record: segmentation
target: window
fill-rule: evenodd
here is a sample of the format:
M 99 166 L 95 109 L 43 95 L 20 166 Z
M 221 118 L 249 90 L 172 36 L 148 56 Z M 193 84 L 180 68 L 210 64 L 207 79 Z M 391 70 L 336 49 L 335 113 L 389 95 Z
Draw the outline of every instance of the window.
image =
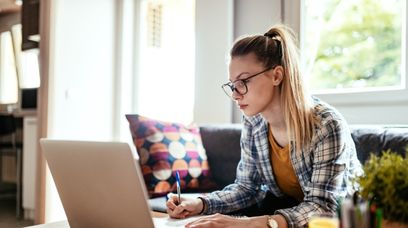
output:
M 190 123 L 193 119 L 194 92 L 195 38 L 194 1 L 188 0 L 174 0 L 170 1 L 154 0 L 142 0 L 140 7 L 140 20 L 140 33 L 137 34 L 139 43 L 137 49 L 139 58 L 136 58 L 138 69 L 137 68 L 136 109 L 136 113 L 158 119 L 175 121 L 183 123 Z
M 12 104 L 17 103 L 18 99 L 18 86 L 17 73 L 17 69 L 15 61 L 15 57 L 13 47 L 12 35 L 10 31 L 0 33 L 0 104 Z
M 405 36 L 406 6 L 405 0 L 326 0 L 322 1 L 304 0 L 302 9 L 301 36 L 302 61 L 308 77 L 308 81 L 313 92 L 318 94 L 367 92 L 371 91 L 402 90 L 406 88 L 405 70 L 406 40 Z

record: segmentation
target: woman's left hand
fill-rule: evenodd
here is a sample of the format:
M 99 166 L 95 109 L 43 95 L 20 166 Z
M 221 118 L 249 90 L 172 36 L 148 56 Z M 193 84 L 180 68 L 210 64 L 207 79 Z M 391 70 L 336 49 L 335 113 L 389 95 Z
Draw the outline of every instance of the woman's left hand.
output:
M 188 228 L 209 227 L 218 227 L 227 228 L 231 227 L 238 228 L 246 228 L 250 227 L 250 218 L 245 217 L 241 217 L 241 218 L 229 216 L 217 213 L 217 214 L 206 216 L 189 223 L 184 227 Z

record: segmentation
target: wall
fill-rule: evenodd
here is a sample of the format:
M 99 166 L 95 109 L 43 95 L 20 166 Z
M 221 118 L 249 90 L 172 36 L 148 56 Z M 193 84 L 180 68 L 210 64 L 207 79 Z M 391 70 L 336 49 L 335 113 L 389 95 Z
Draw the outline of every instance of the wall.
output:
M 114 49 L 115 33 L 114 29 L 115 17 L 115 0 L 90 0 L 86 1 L 76 0 L 55 0 L 53 4 L 54 23 L 50 29 L 53 33 L 53 46 L 50 50 L 51 54 L 50 65 L 53 69 L 53 74 L 49 75 L 48 84 L 48 137 L 62 139 L 97 140 L 113 140 L 113 109 L 114 85 L 113 81 L 114 75 Z M 46 190 L 46 207 L 45 221 L 49 222 L 64 219 L 64 214 L 56 191 L 48 172 L 47 181 L 49 186 Z
M 244 0 L 234 0 L 234 38 L 238 38 L 239 36 L 251 34 L 262 34 L 266 32 L 273 24 L 281 21 L 281 1 L 261 0 L 250 1 Z
M 233 41 L 233 0 L 225 0 L 221 1 L 217 0 L 196 0 L 196 64 L 195 71 L 196 79 L 194 114 L 194 121 L 198 123 L 212 123 L 231 122 L 232 115 L 231 104 L 230 100 L 225 95 L 220 86 L 227 81 L 227 73 L 226 54 Z
M 90 0 L 86 1 L 74 0 L 66 1 L 60 0 L 56 3 L 55 40 L 55 47 L 54 72 L 50 94 L 53 99 L 49 104 L 52 110 L 49 117 L 49 137 L 80 139 L 94 139 L 107 140 L 112 137 L 112 123 L 113 67 L 114 61 L 113 57 L 114 33 L 113 29 L 115 1 L 106 1 Z
M 398 103 L 386 102 L 388 103 L 376 104 L 346 105 L 334 105 L 345 117 L 349 124 L 368 124 L 391 125 L 408 125 L 408 102 L 402 102 Z

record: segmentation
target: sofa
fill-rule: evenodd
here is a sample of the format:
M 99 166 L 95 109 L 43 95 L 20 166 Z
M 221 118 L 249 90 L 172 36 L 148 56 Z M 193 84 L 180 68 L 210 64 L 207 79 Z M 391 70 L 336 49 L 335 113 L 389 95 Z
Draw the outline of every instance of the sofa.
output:
M 213 179 L 217 184 L 221 188 L 229 184 L 234 182 L 236 173 L 236 168 L 240 158 L 240 144 L 241 124 L 218 124 L 216 125 L 204 125 L 200 126 L 200 131 L 204 147 L 206 151 Z M 363 126 L 351 126 L 350 128 L 356 147 L 358 158 L 363 165 L 370 156 L 370 154 L 381 155 L 382 151 L 390 149 L 404 156 L 408 147 L 408 126 L 377 126 L 365 125 Z

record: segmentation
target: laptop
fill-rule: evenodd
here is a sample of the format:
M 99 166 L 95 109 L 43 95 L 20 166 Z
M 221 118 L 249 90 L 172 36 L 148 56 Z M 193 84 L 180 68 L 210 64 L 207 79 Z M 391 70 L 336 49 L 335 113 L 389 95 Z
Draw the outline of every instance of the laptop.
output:
M 58 191 L 70 228 L 83 227 L 142 227 L 146 228 L 157 227 L 181 227 L 196 218 L 180 220 L 166 218 L 152 218 L 146 190 L 138 162 L 134 157 L 129 144 L 121 142 L 103 142 L 73 141 L 46 139 L 41 139 L 40 143 Z

